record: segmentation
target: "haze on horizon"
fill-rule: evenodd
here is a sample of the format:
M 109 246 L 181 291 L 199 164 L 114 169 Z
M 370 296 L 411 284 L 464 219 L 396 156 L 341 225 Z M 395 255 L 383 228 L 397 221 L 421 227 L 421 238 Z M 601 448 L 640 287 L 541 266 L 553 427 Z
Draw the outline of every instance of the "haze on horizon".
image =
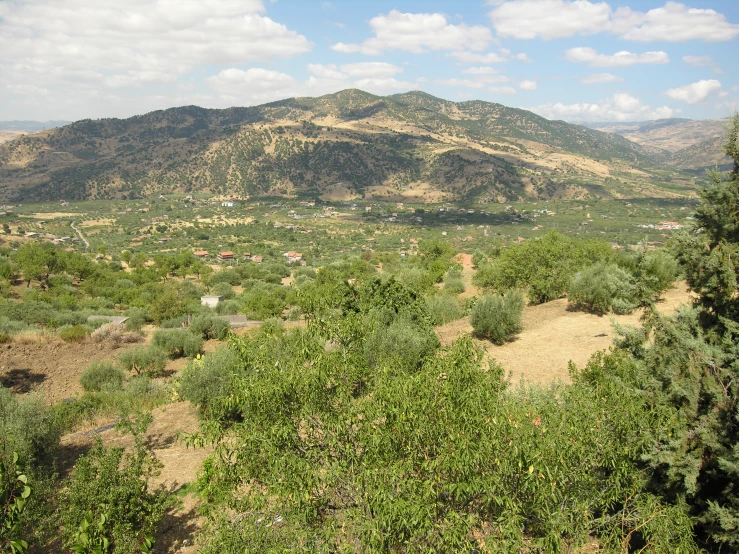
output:
M 355 87 L 380 96 L 417 89 L 453 101 L 479 99 L 531 110 L 548 118 L 575 122 L 634 121 L 674 117 L 719 119 L 729 115 L 739 108 L 739 78 L 732 59 L 739 38 L 739 4 L 730 0 L 694 1 L 690 3 L 631 0 L 627 6 L 587 0 L 491 0 L 485 2 L 417 1 L 330 2 L 313 0 L 219 0 L 176 2 L 169 0 L 110 0 L 103 5 L 92 0 L 7 0 L 0 3 L 0 120 L 75 120 L 87 118 L 126 117 L 159 109 L 191 104 L 209 108 L 253 105 L 296 96 L 317 96 Z

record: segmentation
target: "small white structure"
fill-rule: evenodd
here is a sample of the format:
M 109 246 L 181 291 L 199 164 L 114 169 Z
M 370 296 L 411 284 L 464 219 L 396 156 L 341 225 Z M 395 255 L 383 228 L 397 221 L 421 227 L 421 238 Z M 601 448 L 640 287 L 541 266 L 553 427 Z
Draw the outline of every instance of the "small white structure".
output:
M 230 201 L 225 201 L 220 204 L 224 207 L 234 207 L 234 202 Z
M 218 304 L 224 300 L 223 296 L 210 295 L 201 296 L 201 305 L 210 307 L 215 308 Z

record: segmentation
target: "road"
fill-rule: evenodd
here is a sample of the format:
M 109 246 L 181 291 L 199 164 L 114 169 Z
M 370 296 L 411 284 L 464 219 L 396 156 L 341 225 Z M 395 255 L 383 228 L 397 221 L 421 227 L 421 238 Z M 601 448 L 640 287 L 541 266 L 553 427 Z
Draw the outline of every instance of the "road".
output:
M 72 221 L 71 226 L 75 231 L 78 235 L 80 239 L 84 242 L 85 245 L 87 250 L 89 250 L 89 243 L 82 233 L 77 227 L 76 229 L 74 222 L 73 223 Z

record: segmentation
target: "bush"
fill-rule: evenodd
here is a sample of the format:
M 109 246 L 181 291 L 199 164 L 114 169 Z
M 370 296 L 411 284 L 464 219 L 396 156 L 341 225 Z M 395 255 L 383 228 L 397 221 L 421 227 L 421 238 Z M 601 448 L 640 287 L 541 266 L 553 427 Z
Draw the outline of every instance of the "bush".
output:
M 235 293 L 231 285 L 227 282 L 218 282 L 213 286 L 211 290 L 211 294 L 218 296 L 222 296 L 226 300 L 234 298 Z
M 17 452 L 20 458 L 19 465 L 24 468 L 40 462 L 48 461 L 58 445 L 62 430 L 57 417 L 49 410 L 40 397 L 35 396 L 25 397 L 17 396 L 7 389 L 0 387 L 0 447 L 5 450 L 6 455 L 12 456 L 13 451 Z
M 203 414 L 218 420 L 231 417 L 236 413 L 236 407 L 232 406 L 230 408 L 220 402 L 224 398 L 232 391 L 234 378 L 244 368 L 237 356 L 230 349 L 220 348 L 214 352 L 206 354 L 203 358 L 191 361 L 182 372 L 179 388 L 180 395 L 185 399 L 200 407 Z
M 636 289 L 633 276 L 623 269 L 614 264 L 597 263 L 587 268 L 578 274 L 570 287 L 568 297 L 570 301 L 593 312 L 604 314 L 610 311 L 621 314 L 633 311 L 637 306 L 635 299 Z
M 80 383 L 84 390 L 90 392 L 110 391 L 121 390 L 125 379 L 125 374 L 121 369 L 108 362 L 96 362 L 90 365 L 83 373 L 80 378 Z
M 440 295 L 425 298 L 432 321 L 433 326 L 441 325 L 459 319 L 463 317 L 463 311 L 459 303 L 454 297 L 447 295 Z
M 137 332 L 146 324 L 147 318 L 147 311 L 145 308 L 133 307 L 125 311 L 124 313 L 128 318 L 125 324 L 126 330 Z
M 61 339 L 67 342 L 81 342 L 91 333 L 87 327 L 80 325 L 66 325 L 59 328 L 58 333 Z
M 522 330 L 521 317 L 524 305 L 524 298 L 520 291 L 508 291 L 502 296 L 485 294 L 477 301 L 471 312 L 471 324 L 476 334 L 486 338 L 499 345 L 513 337 Z
M 424 329 L 416 325 L 406 317 L 400 317 L 387 327 L 377 326 L 370 333 L 365 343 L 364 354 L 365 360 L 371 369 L 384 366 L 405 371 L 411 371 L 417 369 L 427 357 L 432 355 L 439 346 L 439 341 L 431 329 Z
M 638 269 L 639 279 L 642 287 L 651 294 L 653 298 L 657 297 L 662 293 L 671 287 L 677 278 L 678 272 L 678 267 L 677 262 L 671 255 L 666 252 L 661 250 L 657 250 L 640 257 Z
M 166 364 L 167 358 L 167 353 L 156 347 L 140 347 L 122 352 L 118 357 L 118 362 L 125 371 L 133 371 L 138 374 L 143 374 L 151 376 L 156 376 L 162 373 Z
M 228 334 L 230 327 L 229 323 L 224 319 L 206 314 L 194 316 L 191 321 L 189 329 L 191 332 L 201 337 L 205 340 L 215 339 L 224 340 Z
M 149 479 L 157 474 L 160 467 L 154 456 L 137 444 L 133 452 L 128 453 L 122 448 L 105 449 L 99 440 L 95 447 L 86 455 L 77 460 L 74 470 L 64 484 L 60 510 L 64 543 L 71 548 L 80 538 L 79 527 L 86 519 L 94 523 L 96 535 L 107 538 L 111 546 L 110 552 L 114 554 L 132 554 L 149 552 L 157 526 L 168 506 L 167 493 L 161 488 L 154 490 L 148 484 Z
M 154 332 L 152 344 L 166 353 L 171 358 L 188 357 L 193 358 L 202 351 L 203 343 L 202 337 L 194 334 L 188 330 L 182 329 L 173 329 L 169 330 L 161 330 Z

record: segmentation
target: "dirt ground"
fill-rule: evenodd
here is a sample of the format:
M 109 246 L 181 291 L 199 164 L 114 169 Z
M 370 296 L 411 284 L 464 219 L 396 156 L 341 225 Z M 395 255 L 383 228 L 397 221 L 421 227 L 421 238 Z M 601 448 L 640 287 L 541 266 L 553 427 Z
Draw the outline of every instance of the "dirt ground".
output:
M 22 394 L 33 392 L 41 392 L 49 402 L 53 403 L 72 397 L 83 392 L 78 380 L 82 373 L 93 361 L 113 360 L 124 350 L 138 345 L 127 345 L 117 348 L 108 342 L 96 343 L 89 341 L 77 343 L 56 342 L 52 341 L 26 344 L 10 343 L 0 345 L 0 384 L 14 392 Z
M 488 341 L 476 341 L 486 350 L 487 356 L 502 366 L 514 385 L 522 380 L 531 383 L 546 384 L 558 381 L 569 382 L 568 362 L 573 361 L 577 367 L 583 367 L 595 352 L 609 349 L 614 337 L 612 326 L 613 320 L 623 325 L 639 325 L 640 312 L 623 316 L 602 316 L 576 311 L 568 311 L 568 299 L 560 299 L 544 304 L 525 307 L 522 318 L 523 330 L 513 341 L 501 346 L 494 345 Z M 680 282 L 676 287 L 666 292 L 657 306 L 659 312 L 665 315 L 671 315 L 679 305 L 687 303 L 690 298 L 686 285 Z M 463 334 L 472 334 L 472 328 L 467 317 L 436 328 L 436 332 L 442 344 L 448 344 Z

